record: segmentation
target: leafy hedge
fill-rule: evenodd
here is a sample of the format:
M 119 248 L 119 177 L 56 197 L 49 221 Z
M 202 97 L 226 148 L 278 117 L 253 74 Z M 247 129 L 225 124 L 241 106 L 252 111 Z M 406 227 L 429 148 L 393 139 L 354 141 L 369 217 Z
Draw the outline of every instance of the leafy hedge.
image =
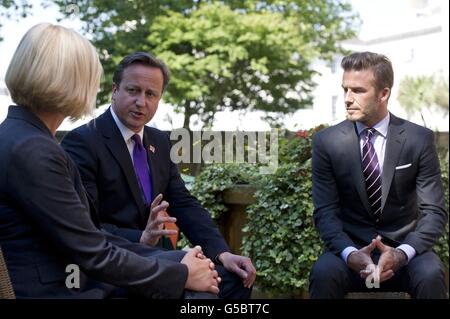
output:
M 257 173 L 258 171 L 256 165 L 245 163 L 239 164 L 218 164 L 210 165 L 203 169 L 198 176 L 197 175 L 190 191 L 210 213 L 214 221 L 218 222 L 222 214 L 227 211 L 227 207 L 224 204 L 222 194 L 224 190 L 238 184 L 256 184 Z M 181 233 L 177 244 L 177 248 L 180 249 L 191 246 L 186 237 Z
M 291 297 L 297 296 L 308 289 L 308 277 L 313 264 L 321 253 L 323 245 L 313 224 L 312 214 L 313 214 L 311 169 L 311 146 L 312 134 L 315 130 L 298 132 L 295 138 L 280 140 L 279 161 L 279 167 L 275 174 L 262 176 L 256 195 L 256 203 L 247 209 L 249 223 L 244 227 L 243 252 L 251 257 L 258 272 L 258 285 L 273 296 L 280 295 Z
M 434 248 L 435 251 L 439 256 L 447 269 L 449 268 L 449 225 L 448 220 L 444 234 L 437 243 Z M 441 174 L 444 187 L 445 195 L 445 201 L 447 213 L 449 210 L 449 164 L 448 153 L 441 157 L 440 161 L 441 165 Z
M 200 174 L 196 178 L 191 192 L 211 214 L 213 219 L 217 221 L 220 218 L 221 214 L 227 211 L 227 207 L 223 204 L 222 192 L 226 189 L 238 184 L 255 184 L 256 182 L 258 169 L 256 165 L 245 163 L 239 164 L 217 164 L 209 166 L 202 170 Z

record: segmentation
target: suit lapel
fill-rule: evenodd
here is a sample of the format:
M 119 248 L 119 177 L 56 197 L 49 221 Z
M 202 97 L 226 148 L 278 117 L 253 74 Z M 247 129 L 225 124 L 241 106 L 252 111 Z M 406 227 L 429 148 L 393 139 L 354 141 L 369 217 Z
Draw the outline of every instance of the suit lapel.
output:
M 158 195 L 158 191 L 156 186 L 159 185 L 159 175 L 155 169 L 156 165 L 156 153 L 155 142 L 154 137 L 149 128 L 145 126 L 144 129 L 144 135 L 143 144 L 147 152 L 147 158 L 150 172 L 150 176 L 152 195 L 152 200 Z
M 344 144 L 347 150 L 348 156 L 349 156 L 348 161 L 351 168 L 353 182 L 358 193 L 365 208 L 367 213 L 373 218 L 373 214 L 372 216 L 365 185 L 365 180 L 362 172 L 361 163 L 361 154 L 359 142 L 359 138 L 354 124 L 353 122 L 347 121 L 348 124 L 344 127 L 342 131 L 344 135 Z
M 403 134 L 404 130 L 402 123 L 398 118 L 391 114 L 390 115 L 390 120 L 386 143 L 385 156 L 383 165 L 382 178 L 382 202 L 381 207 L 383 211 L 387 198 L 395 171 L 395 168 L 397 164 L 406 138 L 405 134 Z
M 144 209 L 145 205 L 130 156 L 127 146 L 119 129 L 113 119 L 109 109 L 97 119 L 97 124 L 99 129 L 103 135 L 105 143 L 112 155 L 118 163 L 126 177 L 127 182 L 139 209 L 141 216 L 144 217 L 145 213 Z

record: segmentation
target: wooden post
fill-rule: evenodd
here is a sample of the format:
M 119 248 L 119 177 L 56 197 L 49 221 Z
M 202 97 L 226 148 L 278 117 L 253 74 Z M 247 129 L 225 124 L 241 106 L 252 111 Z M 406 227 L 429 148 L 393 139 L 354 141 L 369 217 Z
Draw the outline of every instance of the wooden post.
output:
M 232 253 L 241 254 L 242 238 L 243 236 L 242 229 L 245 225 L 247 221 L 246 214 L 246 208 L 255 202 L 254 194 L 257 189 L 251 185 L 235 185 L 228 189 L 224 190 L 223 197 L 224 204 L 229 208 L 227 212 L 222 215 L 219 228 L 222 234 L 229 245 Z

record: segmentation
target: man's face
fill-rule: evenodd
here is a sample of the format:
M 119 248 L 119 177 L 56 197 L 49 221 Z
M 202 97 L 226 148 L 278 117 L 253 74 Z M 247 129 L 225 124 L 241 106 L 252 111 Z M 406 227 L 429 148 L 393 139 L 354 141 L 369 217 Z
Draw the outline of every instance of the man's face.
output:
M 342 86 L 344 90 L 344 100 L 347 112 L 347 119 L 351 121 L 358 121 L 369 127 L 371 127 L 384 118 L 387 114 L 387 100 L 389 96 L 390 88 L 385 88 L 380 91 L 375 87 L 375 81 L 372 69 L 358 71 L 354 70 L 345 71 L 343 75 Z
M 113 84 L 112 97 L 112 106 L 117 116 L 126 127 L 135 132 L 139 132 L 153 117 L 157 110 L 162 93 L 163 87 L 163 75 L 159 68 L 138 64 L 132 64 L 124 70 L 120 85 Z

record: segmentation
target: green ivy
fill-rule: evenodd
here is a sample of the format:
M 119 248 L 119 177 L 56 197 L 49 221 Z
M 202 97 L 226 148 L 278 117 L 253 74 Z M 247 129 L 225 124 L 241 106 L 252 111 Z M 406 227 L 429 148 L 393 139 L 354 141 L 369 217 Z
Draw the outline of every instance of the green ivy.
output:
M 206 166 L 196 178 L 192 186 L 191 192 L 210 213 L 214 221 L 218 221 L 223 213 L 228 210 L 223 201 L 222 192 L 226 189 L 238 184 L 255 184 L 258 169 L 256 165 L 245 163 L 239 164 L 218 164 Z M 177 248 L 183 249 L 183 248 L 192 246 L 181 232 L 180 237 L 177 243 Z
M 192 193 L 204 207 L 206 207 L 211 214 L 213 219 L 217 221 L 220 217 L 227 209 L 223 202 L 222 193 L 225 189 L 229 188 L 236 184 L 253 184 L 257 178 L 258 166 L 246 163 L 241 163 L 239 164 L 219 164 L 207 166 L 196 178 L 192 189 Z
M 249 222 L 244 229 L 243 248 L 244 254 L 251 256 L 258 273 L 258 285 L 271 296 L 282 296 L 294 297 L 299 295 L 308 288 L 308 280 L 311 267 L 321 253 L 323 245 L 313 224 L 312 213 L 313 215 L 311 167 L 311 145 L 312 135 L 316 130 L 299 131 L 293 139 L 280 139 L 279 162 L 279 167 L 275 174 L 262 176 L 256 194 L 256 203 L 250 206 L 247 211 Z
M 444 234 L 437 243 L 434 248 L 435 251 L 441 259 L 447 269 L 448 269 L 449 265 L 449 224 L 447 219 L 447 222 Z M 448 152 L 446 155 L 442 156 L 440 160 L 441 168 L 441 174 L 444 188 L 445 196 L 445 206 L 448 213 L 449 209 L 449 165 Z

